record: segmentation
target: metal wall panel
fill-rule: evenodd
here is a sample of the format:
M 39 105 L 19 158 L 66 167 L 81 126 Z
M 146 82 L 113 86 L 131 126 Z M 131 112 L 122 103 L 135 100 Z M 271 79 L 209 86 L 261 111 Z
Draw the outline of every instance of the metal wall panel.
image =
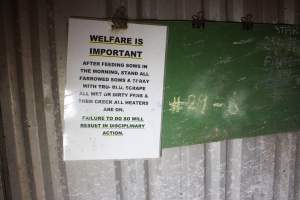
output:
M 4 136 L 2 115 L 1 115 L 0 116 L 0 200 L 6 200 L 9 196 L 9 194 L 7 194 L 6 187 L 8 174 L 7 171 L 7 165 L 4 140 Z M 0 106 L 0 114 L 1 114 L 1 108 Z
M 4 185 L 2 178 L 3 180 L 2 175 L 3 177 L 2 172 L 1 170 L 0 175 L 0 200 L 5 200 L 6 196 L 5 198 L 5 193 L 4 190 L 5 192 Z M 2 163 L 1 162 L 3 161 L 0 160 L 0 168 L 2 168 Z
M 300 4 L 298 0 L 188 0 L 88 0 L 3 0 L 0 9 L 1 79 L 0 90 L 6 153 L 10 175 L 9 179 L 12 199 L 21 200 L 37 199 L 58 200 L 167 200 L 300 200 L 300 135 L 293 133 L 232 140 L 174 148 L 164 149 L 162 158 L 153 160 L 99 161 L 62 162 L 62 128 L 66 57 L 67 18 L 73 16 L 104 18 L 112 16 L 113 12 L 121 5 L 126 6 L 130 19 L 168 19 L 189 20 L 197 11 L 204 10 L 206 18 L 210 20 L 239 22 L 241 17 L 248 13 L 253 13 L 255 22 L 276 23 L 288 23 L 292 24 L 300 22 Z

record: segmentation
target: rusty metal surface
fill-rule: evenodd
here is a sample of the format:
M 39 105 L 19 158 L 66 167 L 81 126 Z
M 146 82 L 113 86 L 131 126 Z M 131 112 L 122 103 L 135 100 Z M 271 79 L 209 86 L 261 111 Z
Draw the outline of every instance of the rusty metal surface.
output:
M 10 176 L 10 186 L 12 190 L 12 199 L 21 200 L 35 199 L 60 200 L 151 200 L 284 200 L 300 200 L 300 134 L 292 133 L 226 141 L 176 148 L 164 149 L 162 159 L 150 160 L 62 162 L 62 128 L 66 57 L 67 20 L 70 16 L 93 17 L 100 18 L 111 17 L 118 7 L 123 6 L 127 8 L 129 19 L 176 19 L 191 20 L 192 15 L 203 10 L 205 19 L 221 21 L 239 21 L 250 12 L 253 16 L 253 22 L 282 23 L 300 23 L 300 4 L 298 0 L 189 0 L 88 0 L 3 0 L 1 4 L 0 29 L 1 83 L 0 87 L 1 105 L 7 157 Z

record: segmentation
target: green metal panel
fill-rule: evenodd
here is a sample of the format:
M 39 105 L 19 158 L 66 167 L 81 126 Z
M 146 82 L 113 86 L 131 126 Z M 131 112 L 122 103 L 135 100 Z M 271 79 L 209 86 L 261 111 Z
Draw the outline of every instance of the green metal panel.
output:
M 255 24 L 253 30 L 247 31 L 242 29 L 241 23 L 227 23 L 217 22 L 207 23 L 205 30 L 193 29 L 191 23 L 186 21 L 169 21 L 159 23 L 168 25 L 169 29 L 166 68 L 162 138 L 162 147 L 168 147 L 194 144 L 233 138 L 247 137 L 300 130 L 300 59 L 299 28 L 285 25 Z

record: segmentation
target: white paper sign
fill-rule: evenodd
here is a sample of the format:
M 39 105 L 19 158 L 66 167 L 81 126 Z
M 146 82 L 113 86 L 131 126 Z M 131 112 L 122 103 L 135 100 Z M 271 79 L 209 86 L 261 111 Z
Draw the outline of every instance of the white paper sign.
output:
M 87 160 L 110 159 L 156 158 L 160 156 L 160 135 L 161 131 L 164 69 L 167 27 L 163 26 L 134 24 L 129 23 L 127 30 L 112 30 L 110 21 L 105 21 L 71 18 L 69 22 L 67 68 L 67 79 L 65 91 L 64 124 L 64 160 Z

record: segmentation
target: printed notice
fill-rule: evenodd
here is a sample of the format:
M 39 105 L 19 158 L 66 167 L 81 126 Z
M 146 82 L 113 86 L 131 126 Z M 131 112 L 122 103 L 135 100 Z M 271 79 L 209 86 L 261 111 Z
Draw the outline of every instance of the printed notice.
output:
M 161 124 L 162 118 L 164 71 L 167 27 L 156 25 L 128 24 L 128 29 L 122 30 L 112 30 L 110 21 L 105 21 L 71 18 L 69 22 L 67 66 L 64 106 L 64 160 L 84 160 L 119 159 L 159 158 L 161 152 L 160 145 Z

